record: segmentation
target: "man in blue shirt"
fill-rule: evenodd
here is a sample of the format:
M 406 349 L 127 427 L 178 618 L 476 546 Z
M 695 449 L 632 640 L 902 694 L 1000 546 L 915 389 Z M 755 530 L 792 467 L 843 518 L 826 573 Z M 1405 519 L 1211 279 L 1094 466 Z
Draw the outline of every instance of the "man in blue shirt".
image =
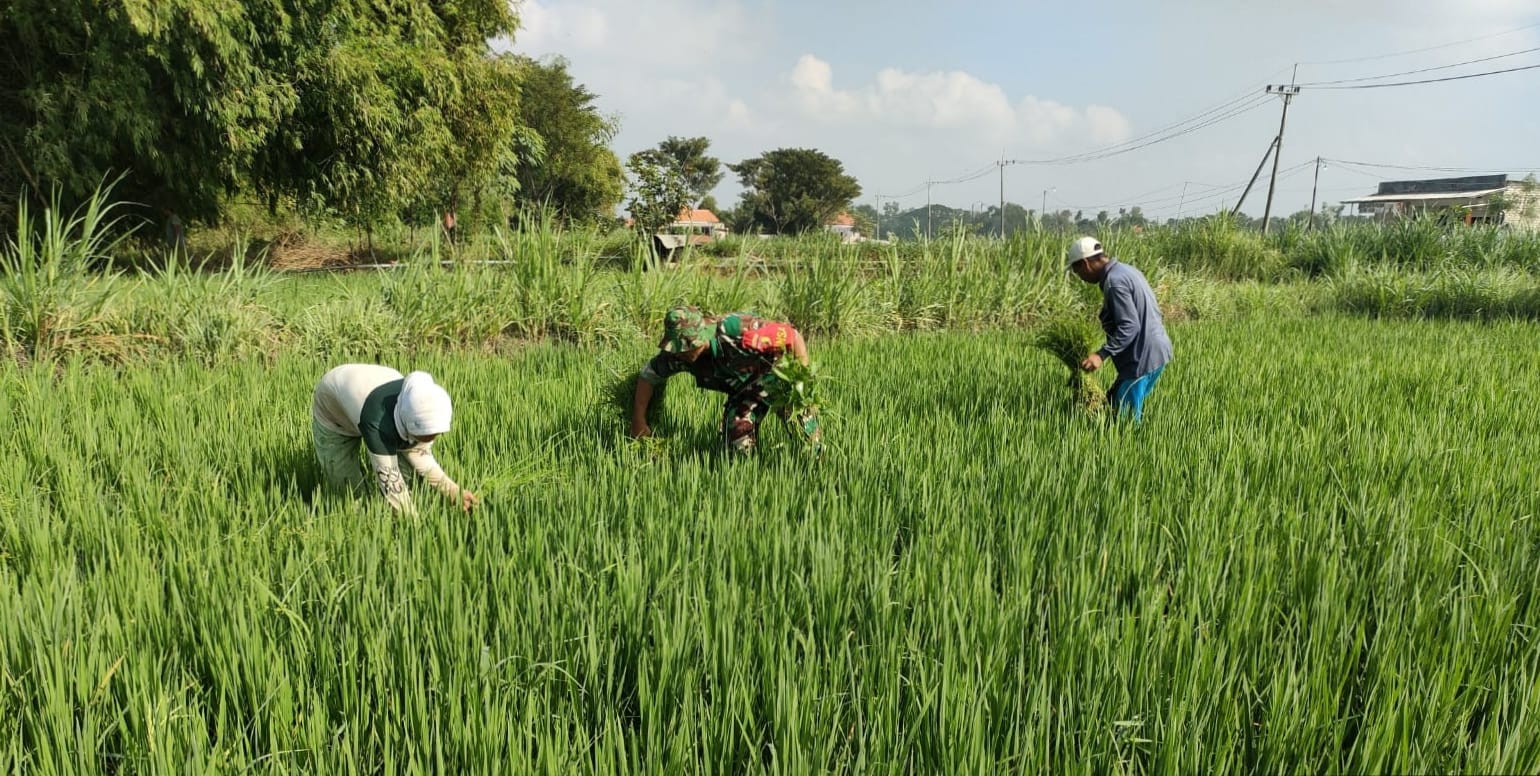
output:
M 1118 377 L 1109 390 L 1110 403 L 1120 417 L 1141 418 L 1143 403 L 1154 387 L 1164 367 L 1172 358 L 1172 344 L 1165 330 L 1158 303 L 1146 278 L 1135 268 L 1106 255 L 1101 243 L 1093 237 L 1081 237 L 1072 244 L 1067 255 L 1068 268 L 1086 283 L 1097 283 L 1105 300 L 1098 316 L 1107 340 L 1102 348 L 1085 358 L 1080 367 L 1088 372 L 1097 371 L 1108 358 L 1114 363 Z

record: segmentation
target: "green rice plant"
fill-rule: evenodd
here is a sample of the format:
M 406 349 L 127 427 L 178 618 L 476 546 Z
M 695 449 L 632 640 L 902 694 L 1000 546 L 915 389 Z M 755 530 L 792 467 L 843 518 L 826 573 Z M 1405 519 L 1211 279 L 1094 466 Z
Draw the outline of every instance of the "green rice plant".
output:
M 1099 773 L 1529 773 L 1539 770 L 1540 609 L 1531 604 L 1540 554 L 1533 519 L 1540 460 L 1522 454 L 1540 420 L 1540 373 L 1522 359 L 1491 359 L 1472 370 L 1470 354 L 1504 352 L 1534 332 L 1530 321 L 1362 320 L 1336 315 L 1321 319 L 1256 316 L 1177 323 L 1178 362 L 1151 398 L 1162 407 L 1134 431 L 1058 414 L 1057 377 L 1020 367 L 1020 338 L 953 331 L 823 341 L 818 357 L 843 377 L 818 384 L 823 399 L 842 410 L 839 455 L 814 468 L 770 445 L 753 462 L 724 462 L 712 429 L 632 446 L 593 431 L 603 366 L 638 363 L 644 344 L 531 343 L 496 354 L 461 348 L 380 352 L 378 362 L 431 371 L 455 398 L 454 427 L 434 444 L 445 470 L 486 498 L 470 516 L 428 497 L 414 520 L 323 484 L 310 447 L 308 397 L 328 358 L 288 349 L 263 362 L 0 363 L 0 561 L 0 769 L 30 774 L 274 772 L 1037 773 L 1073 769 Z M 685 389 L 670 399 L 694 418 L 717 413 L 721 396 Z M 316 288 L 304 305 L 379 278 L 352 276 Z
M 636 369 L 629 370 L 611 371 L 607 370 L 603 373 L 604 385 L 604 405 L 607 409 L 606 413 L 620 424 L 620 428 L 626 428 L 632 419 L 636 387 L 640 377 L 640 371 Z M 668 409 L 668 396 L 667 383 L 654 387 L 652 397 L 647 410 L 646 419 L 650 426 L 665 426 L 671 422 Z

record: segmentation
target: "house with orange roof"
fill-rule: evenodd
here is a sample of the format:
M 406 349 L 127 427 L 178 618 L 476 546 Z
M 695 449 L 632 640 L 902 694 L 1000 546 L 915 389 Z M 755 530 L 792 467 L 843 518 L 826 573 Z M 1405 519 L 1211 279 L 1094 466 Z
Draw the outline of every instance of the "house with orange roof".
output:
M 862 238 L 857 231 L 855 219 L 848 212 L 842 211 L 826 225 L 826 229 L 841 236 L 843 242 L 859 242 Z

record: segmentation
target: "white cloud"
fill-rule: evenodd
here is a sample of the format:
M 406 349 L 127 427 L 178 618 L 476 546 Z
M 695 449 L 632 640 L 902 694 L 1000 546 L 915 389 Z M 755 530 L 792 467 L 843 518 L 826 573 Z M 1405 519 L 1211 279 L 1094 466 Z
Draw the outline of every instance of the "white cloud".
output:
M 1114 108 L 1097 105 L 1089 105 L 1085 110 L 1085 119 L 1088 125 L 1090 138 L 1095 145 L 1107 145 L 1121 142 L 1128 139 L 1131 134 L 1130 121 Z
M 802 55 L 788 77 L 793 103 L 805 118 L 827 124 L 877 123 L 898 129 L 922 129 L 964 132 L 994 140 L 1015 140 L 1038 148 L 1081 134 L 1097 145 L 1125 140 L 1130 131 L 1130 122 L 1114 108 L 1094 105 L 1080 109 L 1032 96 L 1023 97 L 1014 107 L 1003 88 L 962 71 L 914 72 L 888 67 L 879 72 L 872 83 L 850 90 L 836 89 L 832 65 L 811 54 Z
M 520 28 L 516 36 L 515 48 L 529 52 L 544 53 L 582 52 L 603 49 L 608 41 L 608 17 L 602 9 L 581 5 L 550 7 L 534 0 L 522 0 L 514 5 L 520 21 Z
M 731 99 L 728 104 L 726 110 L 726 119 L 729 126 L 735 129 L 745 129 L 753 125 L 754 119 L 750 110 L 746 103 L 738 99 Z
M 520 20 L 520 30 L 516 33 L 512 49 L 532 56 L 563 55 L 617 68 L 670 73 L 694 72 L 745 57 L 755 49 L 755 37 L 746 32 L 755 28 L 738 2 L 703 3 L 698 0 L 649 0 L 646 4 L 632 0 L 511 0 Z

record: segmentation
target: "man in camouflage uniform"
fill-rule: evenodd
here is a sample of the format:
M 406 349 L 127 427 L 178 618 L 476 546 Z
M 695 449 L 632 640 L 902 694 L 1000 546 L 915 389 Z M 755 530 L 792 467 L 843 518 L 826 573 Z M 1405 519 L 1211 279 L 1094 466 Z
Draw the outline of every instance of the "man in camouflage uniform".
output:
M 727 394 L 721 425 L 726 451 L 747 454 L 755 449 L 759 423 L 770 410 L 769 393 L 777 377 L 771 372 L 777 360 L 788 351 L 804 364 L 810 363 L 807 347 L 800 333 L 789 324 L 763 320 L 742 312 L 709 318 L 693 307 L 677 307 L 666 313 L 660 352 L 645 365 L 636 384 L 630 433 L 635 438 L 652 434 L 645 417 L 655 390 L 676 373 L 690 372 L 698 387 Z M 821 435 L 816 410 L 797 418 L 798 427 L 817 450 Z

